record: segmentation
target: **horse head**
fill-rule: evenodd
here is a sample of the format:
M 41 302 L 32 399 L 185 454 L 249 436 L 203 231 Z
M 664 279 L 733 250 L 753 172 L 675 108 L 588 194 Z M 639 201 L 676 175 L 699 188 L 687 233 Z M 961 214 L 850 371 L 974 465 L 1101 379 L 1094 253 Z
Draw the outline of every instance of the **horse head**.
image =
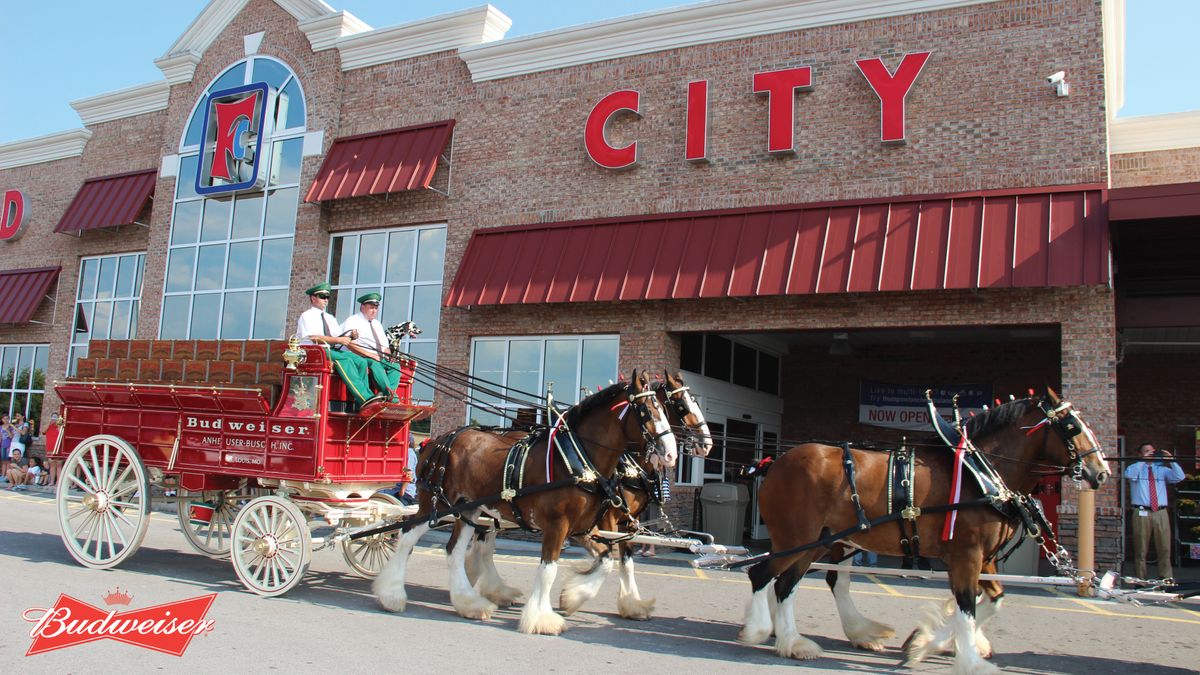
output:
M 1023 466 L 1027 477 L 1034 476 L 1031 467 L 1039 463 L 1048 463 L 1061 468 L 1061 473 L 1069 474 L 1076 480 L 1085 481 L 1095 490 L 1111 475 L 1100 445 L 1094 433 L 1070 403 L 1063 400 L 1050 388 L 1045 396 L 1011 401 L 967 421 L 967 433 L 973 442 L 989 446 L 998 454 L 1014 462 L 1013 470 Z
M 698 403 L 679 373 L 673 375 L 668 371 L 664 371 L 664 379 L 655 384 L 659 399 L 666 409 L 673 425 L 685 427 L 685 432 L 681 446 L 682 451 L 692 453 L 700 457 L 706 457 L 711 451 L 713 444 L 711 433 Z
M 1110 471 L 1098 439 L 1069 401 L 1063 401 L 1053 389 L 1047 387 L 1047 394 L 1038 402 L 1038 408 L 1045 416 L 1045 423 L 1051 427 L 1060 441 L 1060 445 L 1056 448 L 1060 454 L 1053 460 L 1070 468 L 1073 479 L 1086 481 L 1092 489 L 1098 489 L 1109 477 Z
M 648 371 L 635 369 L 627 388 L 627 402 L 636 414 L 636 421 L 645 444 L 646 455 L 652 464 L 669 469 L 675 466 L 678 454 L 676 440 L 666 411 L 660 403 L 655 389 L 652 385 Z

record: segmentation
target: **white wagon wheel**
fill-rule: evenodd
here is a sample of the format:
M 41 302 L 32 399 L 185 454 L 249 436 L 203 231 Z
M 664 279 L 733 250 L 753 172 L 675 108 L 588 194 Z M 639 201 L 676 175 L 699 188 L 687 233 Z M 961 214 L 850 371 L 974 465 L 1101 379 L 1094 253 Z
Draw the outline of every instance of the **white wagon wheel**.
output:
M 200 553 L 215 559 L 225 559 L 229 557 L 231 547 L 233 524 L 238 513 L 248 501 L 270 491 L 248 487 L 249 480 L 243 479 L 237 488 L 230 490 L 181 491 L 181 499 L 178 504 L 178 517 L 181 530 L 189 544 Z M 191 506 L 192 500 L 209 505 L 212 512 L 208 520 L 192 519 Z
M 141 458 L 127 442 L 113 435 L 97 435 L 85 439 L 71 452 L 61 470 L 56 496 L 63 541 L 72 557 L 87 568 L 102 569 L 116 566 L 135 552 L 142 542 L 149 524 L 150 494 L 147 472 Z
M 347 539 L 342 542 L 343 555 L 347 563 L 359 576 L 370 579 L 376 577 L 395 552 L 401 534 L 398 530 L 353 540 Z M 388 505 L 400 506 L 402 503 L 395 497 L 387 493 L 377 492 L 371 496 L 371 501 L 376 501 Z
M 231 559 L 237 575 L 246 587 L 259 595 L 270 597 L 283 594 L 298 584 L 307 569 L 311 556 L 311 536 L 304 513 L 292 501 L 273 495 L 256 498 L 243 507 L 234 520 Z

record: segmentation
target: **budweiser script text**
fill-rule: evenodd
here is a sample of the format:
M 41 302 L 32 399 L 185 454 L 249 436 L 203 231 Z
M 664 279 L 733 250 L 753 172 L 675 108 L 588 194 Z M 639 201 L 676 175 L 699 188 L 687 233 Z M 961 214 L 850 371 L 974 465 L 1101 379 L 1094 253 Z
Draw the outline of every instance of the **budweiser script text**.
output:
M 33 641 L 27 656 L 103 639 L 111 639 L 181 657 L 194 636 L 213 630 L 215 621 L 204 618 L 217 595 L 212 594 L 147 608 L 122 612 L 102 610 L 63 593 L 52 608 L 29 608 L 24 611 L 23 618 L 35 625 L 29 633 Z

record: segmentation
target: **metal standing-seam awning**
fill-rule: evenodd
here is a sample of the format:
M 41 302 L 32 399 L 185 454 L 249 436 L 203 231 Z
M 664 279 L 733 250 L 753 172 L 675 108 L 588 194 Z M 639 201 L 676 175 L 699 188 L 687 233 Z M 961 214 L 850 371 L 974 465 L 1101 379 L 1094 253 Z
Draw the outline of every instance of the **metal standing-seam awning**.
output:
M 44 267 L 40 268 L 17 269 L 0 271 L 0 324 L 22 324 L 29 323 L 34 313 L 58 278 L 62 267 Z
M 446 302 L 446 306 L 791 295 L 825 293 L 1093 285 L 1110 283 L 1109 242 L 1104 187 L 1089 185 L 1000 192 L 986 192 L 794 206 L 632 217 L 482 229 L 474 231 Z
M 456 123 L 453 119 L 439 122 L 348 137 L 335 140 L 305 198 L 305 202 L 319 202 L 429 188 L 437 168 L 437 163 Z
M 134 223 L 152 197 L 157 179 L 157 171 L 152 169 L 138 171 L 89 179 L 85 181 L 55 228 L 54 232 L 75 234 L 86 230 Z

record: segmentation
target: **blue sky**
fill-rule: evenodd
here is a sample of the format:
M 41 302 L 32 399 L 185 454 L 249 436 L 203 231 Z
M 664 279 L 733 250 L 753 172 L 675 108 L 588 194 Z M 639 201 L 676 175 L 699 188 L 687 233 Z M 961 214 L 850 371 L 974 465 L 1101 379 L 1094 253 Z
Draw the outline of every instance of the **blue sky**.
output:
M 0 49 L 0 143 L 81 127 L 81 122 L 68 101 L 162 79 L 153 63 L 183 32 L 206 4 L 203 0 L 123 0 L 114 3 L 0 0 L 0 24 L 5 27 Z M 1126 103 L 1118 116 L 1125 117 L 1200 109 L 1200 53 L 1192 46 L 1200 20 L 1200 0 L 1127 0 Z M 492 0 L 513 22 L 509 38 L 605 19 L 690 3 L 673 0 L 615 0 L 548 3 L 543 0 Z M 485 0 L 435 0 L 423 3 L 400 0 L 326 0 L 336 9 L 345 9 L 377 29 L 483 4 Z

